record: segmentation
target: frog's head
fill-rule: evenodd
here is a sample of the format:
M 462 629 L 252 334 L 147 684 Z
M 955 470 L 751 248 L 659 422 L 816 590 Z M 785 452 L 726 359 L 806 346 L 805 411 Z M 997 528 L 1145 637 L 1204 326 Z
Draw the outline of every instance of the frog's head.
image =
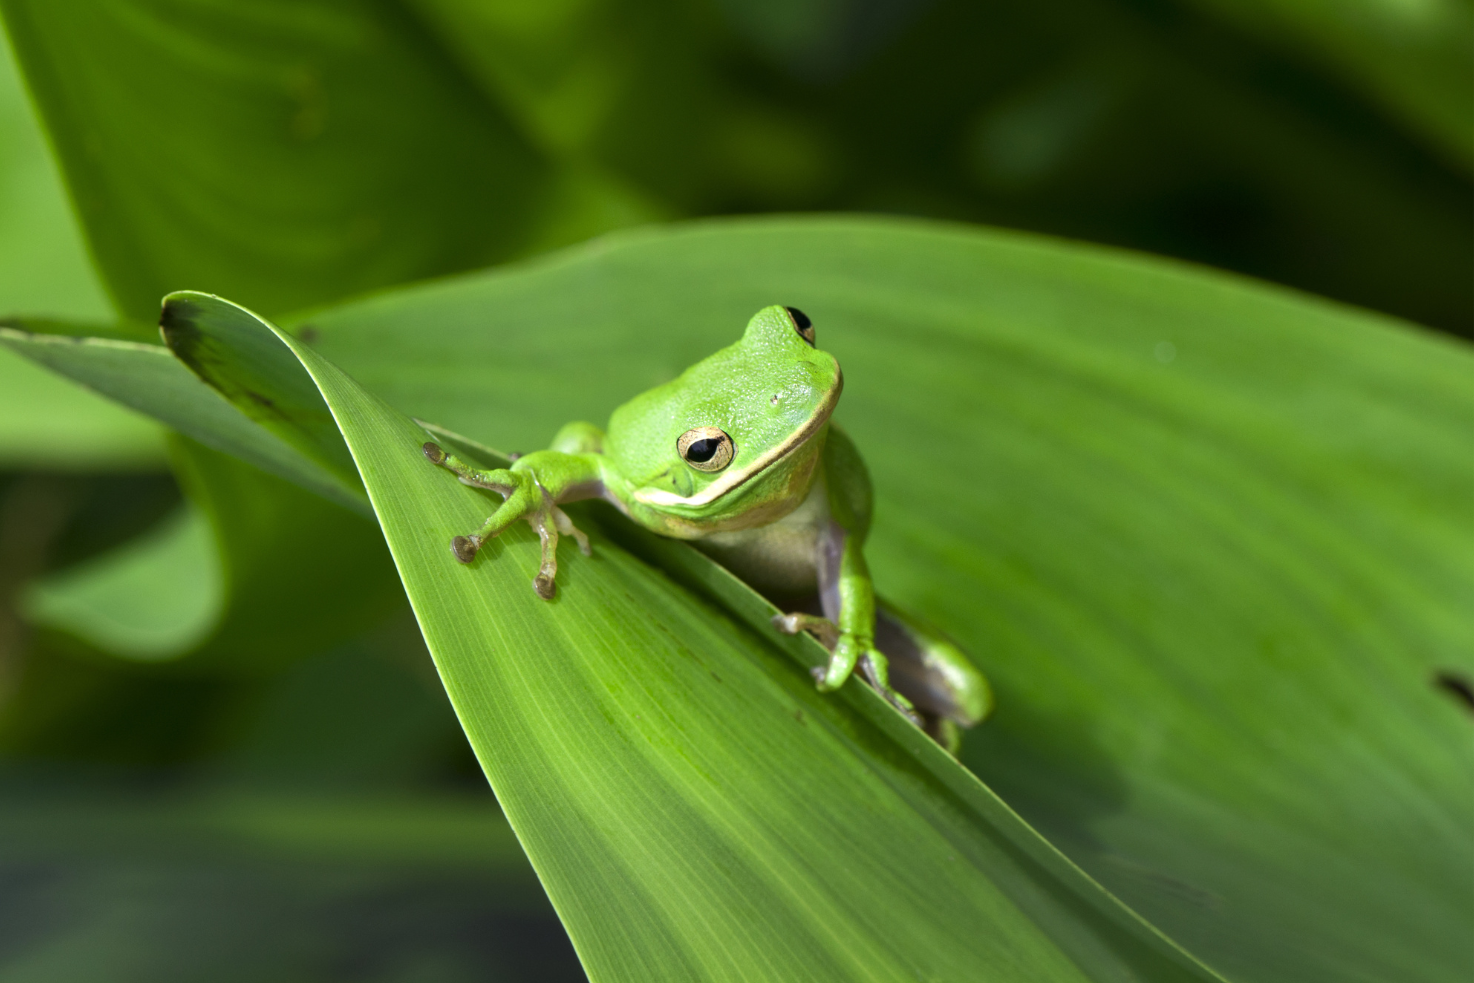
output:
M 806 490 L 815 459 L 815 437 L 823 431 L 844 385 L 837 359 L 815 347 L 815 331 L 801 310 L 774 305 L 756 313 L 739 341 L 694 365 L 677 378 L 640 396 L 616 410 L 611 419 L 606 447 L 637 504 L 690 519 L 734 515 L 739 511 L 783 511 L 798 503 L 786 501 Z

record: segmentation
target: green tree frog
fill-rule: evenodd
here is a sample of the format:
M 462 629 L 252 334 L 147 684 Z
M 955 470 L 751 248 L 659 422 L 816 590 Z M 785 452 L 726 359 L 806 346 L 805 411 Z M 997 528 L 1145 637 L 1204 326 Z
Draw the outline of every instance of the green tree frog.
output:
M 542 539 L 542 562 L 533 587 L 544 600 L 555 596 L 558 538 L 570 535 L 587 555 L 589 543 L 559 504 L 601 498 L 650 531 L 691 542 L 788 612 L 773 619 L 777 630 L 791 634 L 809 630 L 831 651 L 828 663 L 813 670 L 820 690 L 837 690 L 857 668 L 872 688 L 953 751 L 964 728 L 987 715 L 992 701 L 988 683 L 958 648 L 876 599 L 863 550 L 871 514 L 870 477 L 852 441 L 830 420 L 844 385 L 839 363 L 817 346 L 813 324 L 799 309 L 774 305 L 753 316 L 740 340 L 615 410 L 606 432 L 584 421 L 567 424 L 549 448 L 516 458 L 509 469 L 478 470 L 431 442 L 423 445 L 428 460 L 454 473 L 462 483 L 499 492 L 505 499 L 481 528 L 450 543 L 455 558 L 468 564 L 485 542 L 519 519 L 529 522 Z

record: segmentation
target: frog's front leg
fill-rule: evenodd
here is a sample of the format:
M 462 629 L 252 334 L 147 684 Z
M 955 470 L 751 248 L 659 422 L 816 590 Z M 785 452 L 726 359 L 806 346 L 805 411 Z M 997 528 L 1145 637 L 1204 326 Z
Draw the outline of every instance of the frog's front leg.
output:
M 474 534 L 453 537 L 450 550 L 460 562 L 469 564 L 483 544 L 519 519 L 525 519 L 539 535 L 542 551 L 540 569 L 533 582 L 535 591 L 546 600 L 556 595 L 556 551 L 560 534 L 574 537 L 585 556 L 592 552 L 587 537 L 577 529 L 558 503 L 597 496 L 602 486 L 598 465 L 591 454 L 572 454 L 559 451 L 541 451 L 518 458 L 510 469 L 482 470 L 470 466 L 431 442 L 422 447 L 428 460 L 453 472 L 463 484 L 496 491 L 505 497 L 501 505 Z
M 828 665 L 814 668 L 813 674 L 821 691 L 837 690 L 857 668 L 884 698 L 920 727 L 921 721 L 910 701 L 890 685 L 888 659 L 874 644 L 876 605 L 873 587 L 859 540 L 834 521 L 830 521 L 820 537 L 818 564 L 821 596 L 828 618 L 804 614 L 788 614 L 775 617 L 774 622 L 779 629 L 791 634 L 806 630 L 815 634 L 831 653 Z

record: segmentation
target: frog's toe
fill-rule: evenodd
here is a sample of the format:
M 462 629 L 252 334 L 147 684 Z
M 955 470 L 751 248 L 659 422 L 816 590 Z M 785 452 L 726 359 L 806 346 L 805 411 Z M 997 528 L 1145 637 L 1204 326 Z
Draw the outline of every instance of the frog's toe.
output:
M 780 613 L 775 615 L 770 619 L 775 628 L 782 633 L 792 635 L 798 634 L 803 629 L 799 621 L 801 615 L 793 613 L 785 614 Z
M 444 450 L 437 444 L 433 442 L 425 442 L 422 446 L 422 450 L 426 458 L 434 464 L 439 465 L 445 461 L 447 456 Z
M 480 537 L 474 535 L 470 536 L 461 536 L 457 535 L 451 540 L 450 547 L 451 551 L 458 561 L 462 563 L 470 563 L 475 557 L 477 552 L 482 544 Z
M 839 643 L 832 652 L 829 662 L 815 672 L 818 689 L 822 692 L 832 692 L 838 690 L 850 677 L 854 670 L 858 653 L 848 637 L 841 635 Z
M 800 612 L 774 615 L 770 621 L 778 631 L 792 635 L 805 631 L 811 632 L 824 647 L 832 652 L 836 647 L 840 632 L 831 620 L 817 616 Z
M 920 728 L 924 726 L 922 718 L 916 711 L 914 704 L 907 698 L 892 687 L 890 683 L 886 657 L 877 649 L 871 649 L 859 658 L 858 667 L 868 683 L 893 706 Z
M 540 572 L 533 580 L 534 591 L 544 600 L 552 600 L 556 596 L 557 588 L 555 576 Z
M 570 536 L 574 538 L 581 553 L 585 556 L 592 556 L 591 544 L 586 534 L 576 528 L 570 517 L 561 509 L 555 505 L 551 507 L 552 517 L 556 528 L 560 534 Z

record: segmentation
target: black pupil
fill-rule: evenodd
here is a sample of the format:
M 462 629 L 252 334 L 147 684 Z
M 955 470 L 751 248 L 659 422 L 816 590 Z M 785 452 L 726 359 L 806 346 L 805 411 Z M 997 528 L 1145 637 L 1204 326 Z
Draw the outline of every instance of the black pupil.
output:
M 692 442 L 687 449 L 686 455 L 688 460 L 697 463 L 705 463 L 713 457 L 722 442 L 722 438 L 703 438 Z
M 792 307 L 787 307 L 786 309 L 792 317 L 795 323 L 800 331 L 808 329 L 812 326 L 811 320 L 799 309 Z

